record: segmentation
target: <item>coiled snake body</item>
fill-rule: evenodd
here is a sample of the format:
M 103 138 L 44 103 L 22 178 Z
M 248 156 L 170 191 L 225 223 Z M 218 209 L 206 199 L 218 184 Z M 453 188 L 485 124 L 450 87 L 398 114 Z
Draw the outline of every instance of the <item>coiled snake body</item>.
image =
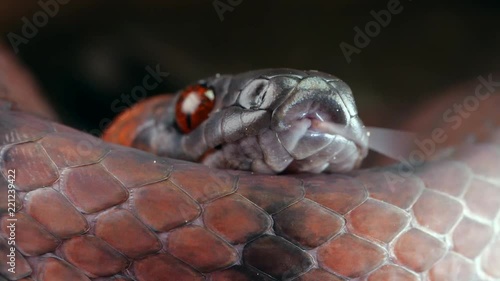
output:
M 500 145 L 496 123 L 475 142 L 446 150 L 433 160 L 411 171 L 404 171 L 398 166 L 355 171 L 347 174 L 299 174 L 275 175 L 219 169 L 158 156 L 138 150 L 108 143 L 70 128 L 17 110 L 15 105 L 5 103 L 0 112 L 1 178 L 1 200 L 0 280 L 279 280 L 500 280 L 500 162 Z M 350 95 L 331 97 L 340 102 L 332 108 L 346 110 L 334 116 L 321 113 L 312 117 L 307 113 L 298 118 L 293 106 L 285 107 L 287 98 L 282 97 L 279 105 L 271 103 L 281 98 L 276 96 L 269 100 L 254 93 L 277 86 L 269 73 L 265 76 L 253 73 L 251 77 L 238 80 L 239 85 L 219 79 L 205 81 L 204 88 L 219 92 L 219 87 L 256 90 L 237 102 L 232 95 L 215 101 L 214 108 L 225 117 L 217 126 L 199 125 L 204 130 L 195 138 L 162 134 L 170 129 L 156 122 L 170 109 L 157 108 L 144 117 L 142 109 L 154 109 L 157 102 L 146 102 L 122 116 L 115 133 L 128 132 L 114 140 L 157 152 L 177 153 L 186 159 L 201 159 L 211 165 L 238 166 L 269 173 L 284 171 L 346 171 L 357 165 L 366 152 L 365 130 L 358 119 Z M 280 124 L 269 116 L 269 108 L 293 119 L 308 122 L 301 135 L 310 142 L 315 120 L 328 118 L 352 129 L 346 137 L 332 137 L 348 151 L 334 159 L 321 152 L 322 165 L 307 165 L 314 156 L 303 150 L 290 149 L 301 145 L 282 145 L 291 156 L 274 161 L 270 155 L 280 149 L 269 144 L 237 154 L 239 159 L 230 159 L 224 149 L 229 143 L 248 144 L 255 134 L 271 134 L 264 128 L 278 128 L 272 133 L 280 135 Z M 289 89 L 308 88 L 325 89 L 330 78 L 308 80 L 304 77 L 324 75 L 309 73 L 305 76 L 287 75 L 279 81 Z M 324 101 L 305 104 L 302 96 L 290 102 L 318 112 L 333 109 Z M 15 214 L 11 216 L 7 196 L 11 174 L 15 174 Z M 194 114 L 187 125 L 183 114 L 175 131 L 196 131 Z M 253 122 L 260 125 L 239 132 L 233 120 Z M 13 231 L 15 238 L 15 273 L 9 264 Z M 339 148 L 311 142 L 306 147 L 318 145 L 316 151 L 330 151 Z M 171 140 L 177 150 L 164 146 L 157 138 Z M 245 113 L 248 108 L 265 108 L 258 114 Z M 254 163 L 249 155 L 260 155 Z M 333 87 L 347 87 L 339 81 Z M 133 131 L 120 121 L 128 121 Z M 15 231 L 7 227 L 15 222 Z M 282 143 L 290 140 L 283 136 Z

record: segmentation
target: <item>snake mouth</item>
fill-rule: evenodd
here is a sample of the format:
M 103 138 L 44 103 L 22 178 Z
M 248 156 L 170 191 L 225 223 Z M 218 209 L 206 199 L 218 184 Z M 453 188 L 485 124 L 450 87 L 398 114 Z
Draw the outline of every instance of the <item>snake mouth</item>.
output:
M 351 170 L 358 166 L 367 153 L 368 136 L 360 119 L 356 114 L 350 115 L 349 105 L 345 103 L 340 94 L 326 81 L 318 77 L 309 77 L 302 80 L 283 103 L 273 112 L 271 130 L 275 133 L 277 142 L 282 146 L 281 150 L 275 146 L 270 149 L 262 146 L 265 162 L 272 168 L 280 171 L 307 172 L 316 172 L 329 171 L 342 172 Z M 264 135 L 261 139 L 266 137 L 269 139 L 270 135 Z
M 338 172 L 344 172 L 349 171 L 358 166 L 367 153 L 367 136 L 364 130 L 364 127 L 358 117 L 351 118 L 347 125 L 339 124 L 332 121 L 321 118 L 321 115 L 311 114 L 306 115 L 292 122 L 290 127 L 285 131 L 274 132 L 278 142 L 283 149 L 281 150 L 275 148 L 269 149 L 262 147 L 265 157 L 265 162 L 277 172 L 310 172 L 317 173 L 325 171 Z

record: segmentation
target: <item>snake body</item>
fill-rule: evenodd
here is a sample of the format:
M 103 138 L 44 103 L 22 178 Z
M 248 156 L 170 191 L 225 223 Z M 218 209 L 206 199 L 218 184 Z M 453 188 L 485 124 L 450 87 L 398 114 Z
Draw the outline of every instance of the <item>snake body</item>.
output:
M 396 166 L 354 171 L 348 174 L 330 174 L 268 175 L 212 168 L 199 164 L 157 156 L 139 150 L 110 143 L 51 121 L 38 118 L 7 105 L 0 107 L 1 198 L 0 280 L 213 280 L 322 280 L 500 280 L 500 153 L 499 128 L 494 126 L 476 142 L 455 147 L 434 160 L 409 171 Z M 11 252 L 9 225 L 15 217 L 15 272 L 9 271 L 8 256 Z M 6 194 L 13 169 L 15 174 L 15 214 L 11 217 Z

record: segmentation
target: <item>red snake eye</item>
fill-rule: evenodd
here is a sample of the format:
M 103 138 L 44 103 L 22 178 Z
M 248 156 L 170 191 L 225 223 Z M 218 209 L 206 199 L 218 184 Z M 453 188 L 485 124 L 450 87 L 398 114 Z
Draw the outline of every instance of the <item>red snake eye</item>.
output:
M 215 97 L 214 92 L 212 89 L 199 85 L 194 85 L 186 88 L 180 95 L 177 101 L 175 116 L 177 125 L 183 133 L 189 133 L 207 119 L 215 104 Z

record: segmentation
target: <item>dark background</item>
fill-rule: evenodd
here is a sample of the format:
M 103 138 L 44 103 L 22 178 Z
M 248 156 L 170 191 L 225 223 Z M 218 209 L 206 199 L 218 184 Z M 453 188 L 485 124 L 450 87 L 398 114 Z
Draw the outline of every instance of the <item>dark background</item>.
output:
M 111 103 L 123 93 L 129 95 L 133 87 L 142 84 L 146 66 L 161 65 L 161 70 L 170 73 L 163 83 L 147 95 L 175 91 L 192 81 L 218 73 L 235 73 L 257 68 L 280 67 L 321 70 L 337 75 L 350 85 L 356 97 L 362 118 L 369 125 L 391 126 L 403 120 L 410 108 L 451 85 L 499 70 L 500 56 L 500 24 L 499 1 L 438 2 L 401 0 L 402 12 L 392 16 L 391 22 L 358 54 L 353 54 L 351 63 L 347 62 L 339 46 L 342 41 L 354 45 L 354 27 L 364 28 L 373 18 L 369 11 L 387 9 L 388 1 L 260 1 L 244 0 L 231 11 L 226 11 L 221 21 L 211 1 L 123 1 L 73 0 L 61 6 L 58 13 L 26 44 L 19 45 L 19 57 L 32 71 L 65 123 L 84 130 L 103 130 L 103 119 L 112 117 L 117 113 L 111 110 Z M 33 15 L 42 9 L 37 2 L 2 1 L 0 11 L 1 29 L 4 41 L 10 45 L 7 35 L 11 32 L 22 36 L 23 16 L 32 21 Z M 232 0 L 219 0 L 221 4 Z

